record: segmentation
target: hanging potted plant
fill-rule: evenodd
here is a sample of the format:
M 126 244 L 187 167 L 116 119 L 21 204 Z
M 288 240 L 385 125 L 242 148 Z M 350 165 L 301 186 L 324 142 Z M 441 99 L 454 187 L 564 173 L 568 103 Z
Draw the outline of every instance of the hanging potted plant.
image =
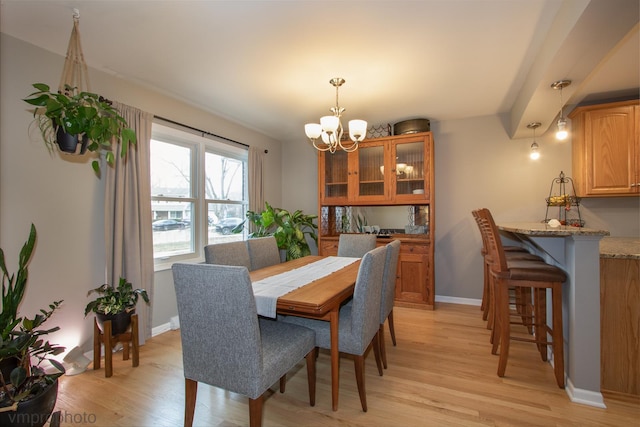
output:
M 273 235 L 276 239 L 279 249 L 286 252 L 286 260 L 300 258 L 311 254 L 310 248 L 306 239 L 306 235 L 310 237 L 317 243 L 317 225 L 312 222 L 318 215 L 306 215 L 300 209 L 292 213 L 284 209 L 278 208 L 274 208 L 265 201 L 265 210 L 259 213 L 248 211 L 246 215 L 250 222 L 254 224 L 256 230 L 249 235 L 249 238 L 253 238 L 269 236 Z
M 36 240 L 36 230 L 32 224 L 30 234 L 20 253 L 18 272 L 10 275 L 5 263 L 4 252 L 0 248 L 0 269 L 2 273 L 2 310 L 0 314 L 0 385 L 0 426 L 43 426 L 53 411 L 57 399 L 58 379 L 66 370 L 57 360 L 49 358 L 63 352 L 65 348 L 48 342 L 43 339 L 44 335 L 57 331 L 59 327 L 43 330 L 42 326 L 59 307 L 62 301 L 56 301 L 49 305 L 49 310 L 42 310 L 32 318 L 18 317 L 18 308 L 22 302 L 28 275 L 28 266 Z M 55 368 L 53 372 L 45 371 L 40 364 L 46 360 Z
M 105 159 L 109 165 L 113 165 L 115 157 L 112 147 L 113 142 L 118 139 L 122 140 L 120 155 L 125 158 L 130 145 L 136 144 L 136 136 L 125 120 L 111 104 L 111 102 L 94 93 L 88 92 L 80 92 L 66 84 L 64 93 L 56 92 L 51 92 L 50 87 L 43 83 L 36 83 L 32 86 L 38 90 L 23 100 L 36 108 L 34 112 L 34 119 L 40 131 L 45 142 L 50 150 L 57 146 L 62 152 L 77 153 L 77 144 L 81 143 L 80 154 L 84 154 L 86 150 L 100 154 L 104 153 Z M 98 175 L 100 171 L 99 162 L 95 159 L 91 166 Z
M 135 312 L 135 308 L 140 296 L 148 305 L 150 301 L 146 290 L 142 289 L 133 289 L 133 285 L 121 276 L 117 289 L 108 284 L 105 284 L 88 292 L 87 296 L 96 293 L 101 295 L 94 300 L 88 303 L 85 309 L 85 317 L 91 312 L 95 313 L 98 326 L 104 332 L 104 322 L 110 320 L 112 324 L 112 335 L 118 335 L 124 333 L 128 329 L 131 322 L 131 317 Z

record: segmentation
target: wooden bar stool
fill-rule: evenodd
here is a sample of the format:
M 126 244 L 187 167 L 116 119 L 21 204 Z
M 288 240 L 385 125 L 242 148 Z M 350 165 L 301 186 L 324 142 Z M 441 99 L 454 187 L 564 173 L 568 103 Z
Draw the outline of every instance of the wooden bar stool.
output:
M 483 312 L 483 320 L 487 320 L 487 329 L 493 329 L 494 319 L 491 301 L 492 299 L 490 281 L 490 266 L 492 262 L 488 247 L 486 231 L 481 224 L 482 220 L 479 215 L 479 210 L 473 210 L 472 214 L 479 228 L 483 245 L 481 249 L 481 253 L 483 257 L 484 268 L 483 269 L 483 293 L 481 305 L 481 309 Z M 525 248 L 518 246 L 503 246 L 507 261 L 516 260 L 523 260 L 542 261 L 542 258 L 529 252 Z M 527 313 L 522 311 L 523 305 L 519 302 L 515 303 L 523 317 L 523 322 L 526 322 Z M 518 291 L 515 296 L 515 299 L 526 298 L 526 295 L 522 295 L 522 292 Z
M 483 209 L 478 212 L 482 220 L 481 225 L 487 233 L 489 251 L 492 261 L 490 272 L 495 305 L 495 324 L 492 332 L 493 340 L 492 353 L 496 354 L 499 346 L 500 354 L 498 366 L 498 376 L 503 377 L 505 373 L 511 339 L 536 343 L 543 361 L 547 360 L 547 346 L 551 345 L 553 350 L 555 378 L 558 386 L 564 389 L 564 350 L 562 316 L 562 285 L 567 279 L 566 273 L 559 268 L 541 261 L 522 260 L 507 262 L 495 222 L 488 209 Z M 534 333 L 533 339 L 511 336 L 509 292 L 511 288 L 530 294 L 533 290 L 533 298 L 525 302 L 528 306 L 527 313 L 531 313 Z M 551 289 L 552 299 L 552 327 L 547 326 L 546 289 Z M 551 335 L 551 341 L 546 337 Z
M 93 370 L 100 369 L 101 365 L 101 344 L 104 344 L 105 354 L 105 377 L 111 377 L 113 373 L 112 363 L 113 349 L 118 342 L 122 343 L 123 347 L 123 360 L 129 360 L 130 345 L 132 356 L 132 366 L 135 367 L 139 366 L 139 348 L 138 315 L 134 313 L 131 317 L 131 322 L 130 329 L 124 333 L 112 336 L 112 328 L 111 321 L 105 321 L 103 327 L 105 331 L 101 331 L 95 318 L 94 319 L 94 351 Z

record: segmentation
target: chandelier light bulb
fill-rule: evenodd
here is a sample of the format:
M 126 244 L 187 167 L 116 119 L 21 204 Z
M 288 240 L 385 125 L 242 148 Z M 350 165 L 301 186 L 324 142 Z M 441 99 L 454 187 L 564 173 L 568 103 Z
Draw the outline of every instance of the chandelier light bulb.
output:
M 307 123 L 309 124 L 305 124 L 305 132 L 307 137 L 311 139 L 315 139 L 319 138 L 322 132 L 322 127 L 320 124 L 314 123 Z

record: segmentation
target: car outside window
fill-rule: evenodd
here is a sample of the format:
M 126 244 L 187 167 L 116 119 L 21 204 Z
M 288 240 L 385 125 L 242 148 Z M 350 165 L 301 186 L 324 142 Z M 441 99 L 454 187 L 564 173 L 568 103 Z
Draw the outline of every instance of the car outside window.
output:
M 183 129 L 154 122 L 150 150 L 150 164 L 153 246 L 156 269 L 168 268 L 174 261 L 203 260 L 203 249 L 205 245 L 219 242 L 244 239 L 246 235 L 244 220 L 248 204 L 247 177 L 247 149 L 198 135 Z

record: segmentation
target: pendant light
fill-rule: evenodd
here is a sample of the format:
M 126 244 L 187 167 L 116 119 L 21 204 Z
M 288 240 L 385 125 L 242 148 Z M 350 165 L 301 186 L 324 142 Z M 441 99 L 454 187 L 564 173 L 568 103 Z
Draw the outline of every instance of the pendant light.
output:
M 528 128 L 533 130 L 533 142 L 531 145 L 530 157 L 532 160 L 536 160 L 540 158 L 539 146 L 536 141 L 535 138 L 535 130 L 542 124 L 539 122 L 532 122 L 527 125 L 527 129 Z
M 560 116 L 557 122 L 558 129 L 556 133 L 556 138 L 559 140 L 565 140 L 568 135 L 567 126 L 567 122 L 563 114 L 563 110 L 562 89 L 570 85 L 572 80 L 560 80 L 552 83 L 551 86 L 552 88 L 560 91 Z

